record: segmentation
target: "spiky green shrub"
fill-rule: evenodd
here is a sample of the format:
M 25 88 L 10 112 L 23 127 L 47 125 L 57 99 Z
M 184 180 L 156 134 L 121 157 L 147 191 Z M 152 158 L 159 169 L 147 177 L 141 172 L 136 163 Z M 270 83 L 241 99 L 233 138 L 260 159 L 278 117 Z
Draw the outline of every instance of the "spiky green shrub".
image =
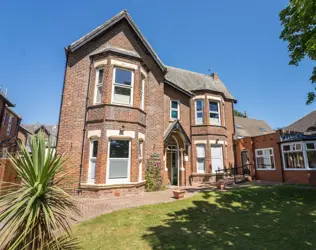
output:
M 62 190 L 58 185 L 65 177 L 66 173 L 62 172 L 66 162 L 66 157 L 57 155 L 50 146 L 45 154 L 46 145 L 43 132 L 37 135 L 31 136 L 30 141 L 31 153 L 24 145 L 20 145 L 20 152 L 15 156 L 8 157 L 21 180 L 21 184 L 17 190 L 12 190 L 6 194 L 0 197 L 0 248 L 7 249 L 77 249 L 77 241 L 71 237 L 70 221 L 73 215 L 78 215 L 79 211 L 71 196 Z

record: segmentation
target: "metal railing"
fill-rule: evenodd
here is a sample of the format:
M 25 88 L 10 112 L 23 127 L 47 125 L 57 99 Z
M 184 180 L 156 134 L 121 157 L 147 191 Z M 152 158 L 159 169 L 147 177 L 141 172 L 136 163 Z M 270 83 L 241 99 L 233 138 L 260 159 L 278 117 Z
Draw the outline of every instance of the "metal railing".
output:
M 221 172 L 226 173 L 227 173 L 234 176 L 234 183 L 236 183 L 236 176 L 239 175 L 238 171 L 240 168 L 241 170 L 241 174 L 239 174 L 244 176 L 242 177 L 245 177 L 245 175 L 250 175 L 250 166 L 253 164 L 245 164 L 245 165 L 238 167 L 227 168 L 215 170 L 216 175 Z

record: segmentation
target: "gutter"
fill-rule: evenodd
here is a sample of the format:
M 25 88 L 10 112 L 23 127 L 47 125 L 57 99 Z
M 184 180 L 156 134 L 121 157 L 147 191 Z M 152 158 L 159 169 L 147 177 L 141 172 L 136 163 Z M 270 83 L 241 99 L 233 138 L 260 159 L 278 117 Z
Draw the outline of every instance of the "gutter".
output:
M 85 110 L 84 123 L 82 139 L 81 157 L 80 164 L 80 170 L 78 183 L 78 187 L 77 192 L 78 194 L 82 192 L 81 187 L 81 180 L 83 165 L 83 159 L 85 140 L 86 133 L 86 129 L 87 121 L 86 123 L 87 118 L 88 108 L 89 95 L 90 89 L 90 85 L 91 71 L 93 60 L 91 57 L 90 60 L 89 73 L 88 80 L 88 84 L 86 97 Z
M 62 106 L 64 97 L 64 92 L 66 76 L 67 69 L 68 59 L 69 50 L 66 48 L 65 47 L 66 60 L 65 64 L 64 77 L 62 91 L 60 106 L 59 114 L 58 125 L 57 134 L 56 145 L 56 149 L 59 147 L 57 147 L 58 145 L 59 134 L 60 126 L 60 122 Z M 57 149 L 56 152 L 57 154 Z

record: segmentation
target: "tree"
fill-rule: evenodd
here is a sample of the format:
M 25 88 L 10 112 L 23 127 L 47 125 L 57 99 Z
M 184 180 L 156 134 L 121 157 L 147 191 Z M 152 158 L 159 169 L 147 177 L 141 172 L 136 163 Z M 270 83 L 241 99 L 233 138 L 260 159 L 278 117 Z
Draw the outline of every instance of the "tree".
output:
M 316 0 L 290 0 L 289 5 L 284 9 L 279 14 L 281 22 L 284 27 L 281 33 L 280 38 L 289 43 L 288 48 L 289 53 L 290 51 L 290 60 L 289 64 L 292 65 L 298 66 L 299 62 L 306 57 L 307 57 L 314 61 L 316 60 Z M 315 87 L 313 92 L 309 92 L 307 96 L 307 104 L 313 103 L 316 99 Z M 314 67 L 310 79 L 313 85 L 316 83 L 316 67 Z
M 24 145 L 19 145 L 21 152 L 14 157 L 9 158 L 21 181 L 21 185 L 17 189 L 0 196 L 0 224 L 4 225 L 0 229 L 0 243 L 1 249 L 26 249 L 77 249 L 77 241 L 71 238 L 69 220 L 73 214 L 79 214 L 79 211 L 70 195 L 63 191 L 58 185 L 64 178 L 65 174 L 63 168 L 66 162 L 66 158 L 55 154 L 53 149 L 49 147 L 48 151 L 45 155 L 46 148 L 44 135 L 41 131 L 37 136 L 31 136 L 30 140 L 31 154 Z
M 234 116 L 245 117 L 246 118 L 247 117 L 246 114 L 239 111 L 235 109 L 232 111 L 234 112 Z

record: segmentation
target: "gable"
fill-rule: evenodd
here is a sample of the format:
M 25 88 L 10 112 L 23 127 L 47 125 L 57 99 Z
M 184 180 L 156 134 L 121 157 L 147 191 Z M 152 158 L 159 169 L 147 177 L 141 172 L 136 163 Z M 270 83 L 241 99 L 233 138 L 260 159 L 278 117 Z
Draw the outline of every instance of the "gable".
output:
M 133 51 L 136 47 L 130 43 L 133 39 L 128 39 L 128 42 L 125 38 L 131 38 L 128 33 L 133 34 L 134 37 L 141 46 L 145 53 L 149 54 L 155 62 L 161 71 L 165 72 L 166 68 L 156 53 L 153 49 L 140 31 L 135 23 L 129 15 L 126 10 L 124 10 L 106 22 L 90 32 L 81 38 L 69 45 L 66 49 L 71 52 L 74 52 L 89 42 L 103 35 L 107 32 L 115 32 L 114 28 L 120 25 L 124 22 L 129 28 L 130 32 L 124 32 L 124 28 L 120 32 L 115 35 L 112 34 L 111 38 L 114 40 L 109 39 L 108 44 L 114 46 L 117 44 L 121 44 L 120 48 Z

